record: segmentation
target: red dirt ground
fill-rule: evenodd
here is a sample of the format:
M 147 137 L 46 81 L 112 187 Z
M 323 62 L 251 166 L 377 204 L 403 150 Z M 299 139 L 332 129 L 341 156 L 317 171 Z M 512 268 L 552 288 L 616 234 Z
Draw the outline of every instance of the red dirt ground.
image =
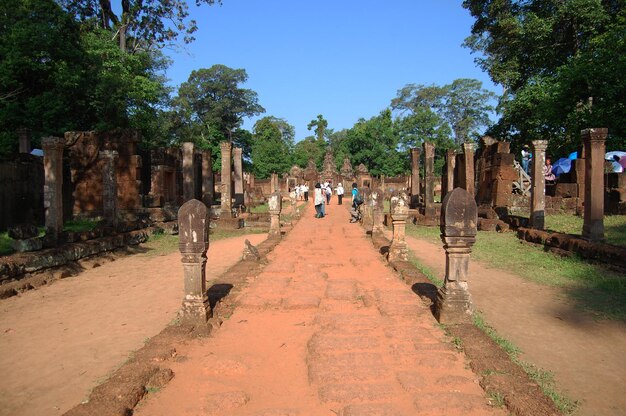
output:
M 179 252 L 164 256 L 132 255 L 84 272 L 80 276 L 64 279 L 0 302 L 0 367 L 2 374 L 0 381 L 0 416 L 22 416 L 60 415 L 86 398 L 90 390 L 101 382 L 147 339 L 158 333 L 175 318 L 181 303 L 183 292 L 182 269 Z M 255 245 L 267 237 L 255 234 L 212 242 L 208 255 L 207 276 L 217 276 L 240 259 L 246 237 Z
M 575 414 L 579 416 L 622 416 L 626 411 L 626 325 L 622 322 L 596 320 L 590 315 L 581 310 L 568 301 L 559 289 L 527 281 L 509 272 L 488 267 L 474 260 L 470 265 L 469 287 L 476 308 L 483 312 L 486 321 L 503 337 L 511 341 L 523 351 L 521 359 L 553 373 L 558 387 L 571 398 L 580 401 L 580 407 Z M 445 254 L 441 245 L 437 245 L 407 236 L 408 246 L 420 261 L 443 277 L 445 273 Z

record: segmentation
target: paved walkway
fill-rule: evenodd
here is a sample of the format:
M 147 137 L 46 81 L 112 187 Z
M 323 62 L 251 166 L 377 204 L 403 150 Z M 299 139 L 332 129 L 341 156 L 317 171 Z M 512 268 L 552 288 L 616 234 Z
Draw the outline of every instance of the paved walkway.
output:
M 309 416 L 326 415 L 504 415 L 504 411 L 490 407 L 485 394 L 468 368 L 463 355 L 453 349 L 429 311 L 413 293 L 383 262 L 360 226 L 349 223 L 348 207 L 330 204 L 327 218 L 316 220 L 310 203 L 302 219 L 269 256 L 270 264 L 241 292 L 236 310 L 212 337 L 176 348 L 180 356 L 172 366 L 175 377 L 164 389 L 149 396 L 135 411 L 136 416 L 157 415 Z

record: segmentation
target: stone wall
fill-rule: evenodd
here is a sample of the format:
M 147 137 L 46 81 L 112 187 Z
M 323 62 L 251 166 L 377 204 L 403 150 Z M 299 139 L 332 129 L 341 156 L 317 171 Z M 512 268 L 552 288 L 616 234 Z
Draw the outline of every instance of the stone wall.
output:
M 15 160 L 0 162 L 0 231 L 4 231 L 10 226 L 21 223 L 29 223 L 40 226 L 44 224 L 43 191 L 44 179 L 43 158 L 26 154 L 21 154 Z

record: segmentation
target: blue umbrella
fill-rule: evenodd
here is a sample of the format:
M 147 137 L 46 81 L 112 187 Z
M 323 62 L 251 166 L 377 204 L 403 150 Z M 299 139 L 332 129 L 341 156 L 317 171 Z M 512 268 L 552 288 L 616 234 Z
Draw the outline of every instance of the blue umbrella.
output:
M 571 170 L 571 164 L 572 160 L 568 158 L 561 158 L 555 162 L 552 167 L 552 172 L 555 176 L 559 176 L 560 174 L 567 173 Z
M 573 152 L 569 154 L 568 158 L 572 160 L 576 160 L 578 157 L 578 152 Z

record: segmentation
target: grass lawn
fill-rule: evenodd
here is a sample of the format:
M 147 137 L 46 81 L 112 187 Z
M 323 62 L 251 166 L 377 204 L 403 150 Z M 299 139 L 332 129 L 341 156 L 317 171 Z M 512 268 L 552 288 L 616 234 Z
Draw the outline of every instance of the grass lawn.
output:
M 250 213 L 254 213 L 258 214 L 261 213 L 265 213 L 269 212 L 269 207 L 267 203 L 266 203 L 253 207 L 250 208 Z
M 572 215 L 561 214 L 559 215 L 547 215 L 545 221 L 545 227 L 547 231 L 565 233 L 577 235 L 581 235 L 583 226 L 583 218 L 578 216 Z M 607 243 L 618 245 L 626 246 L 626 215 L 612 215 L 604 217 L 605 237 Z
M 540 247 L 523 243 L 512 233 L 479 232 L 472 254 L 472 258 L 479 260 L 492 267 L 509 271 L 523 278 L 543 284 L 563 288 L 565 293 L 577 303 L 597 316 L 603 318 L 619 320 L 626 320 L 626 276 L 597 264 L 592 264 L 576 257 L 562 258 L 545 251 Z M 437 244 L 441 244 L 439 227 L 416 226 L 407 224 L 407 234 Z

